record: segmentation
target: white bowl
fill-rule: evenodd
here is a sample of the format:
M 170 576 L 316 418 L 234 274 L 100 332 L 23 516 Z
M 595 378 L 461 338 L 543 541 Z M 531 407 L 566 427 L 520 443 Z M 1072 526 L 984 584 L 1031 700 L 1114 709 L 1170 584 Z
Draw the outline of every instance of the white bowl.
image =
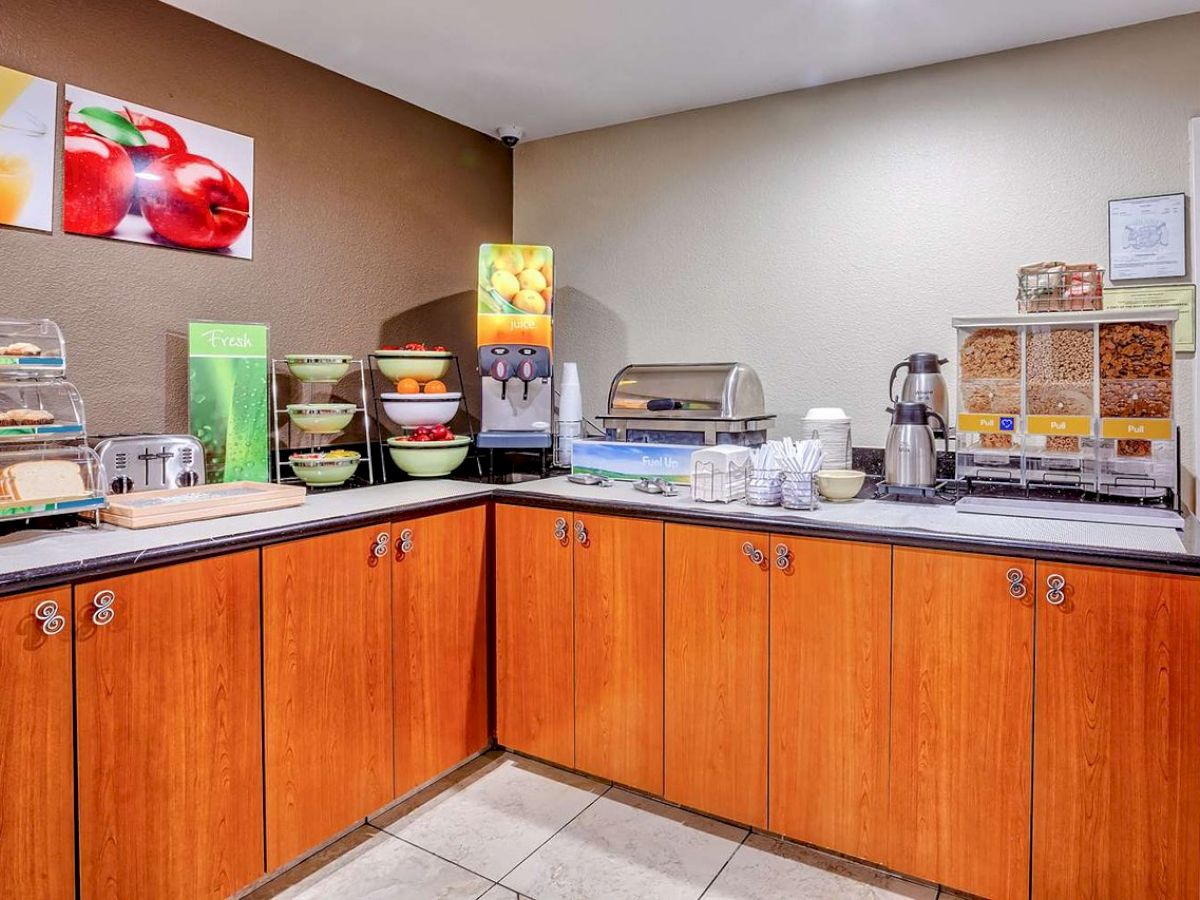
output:
M 843 408 L 811 408 L 805 414 L 803 419 L 824 420 L 835 422 L 850 421 Z
M 403 427 L 431 426 L 448 423 L 457 413 L 462 392 L 450 392 L 439 394 L 404 394 L 392 392 L 381 393 L 381 398 L 386 415 L 395 423 Z
M 853 499 L 857 496 L 862 487 L 866 477 L 864 472 L 855 470 L 827 470 L 816 473 L 818 489 L 822 496 L 831 501 L 843 501 Z

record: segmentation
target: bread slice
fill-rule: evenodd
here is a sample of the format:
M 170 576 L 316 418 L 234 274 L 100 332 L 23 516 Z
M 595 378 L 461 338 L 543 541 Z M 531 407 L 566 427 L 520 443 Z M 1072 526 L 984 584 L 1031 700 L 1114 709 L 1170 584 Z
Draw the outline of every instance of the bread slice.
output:
M 37 460 L 11 464 L 0 472 L 0 485 L 8 496 L 15 500 L 53 500 L 82 496 L 88 494 L 78 464 L 68 460 Z

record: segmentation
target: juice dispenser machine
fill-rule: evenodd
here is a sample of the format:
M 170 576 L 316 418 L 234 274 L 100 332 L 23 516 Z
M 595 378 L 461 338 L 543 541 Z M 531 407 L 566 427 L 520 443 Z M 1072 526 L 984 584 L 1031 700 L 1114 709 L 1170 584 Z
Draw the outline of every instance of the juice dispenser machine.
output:
M 553 291 L 553 251 L 549 246 L 498 244 L 482 244 L 478 264 L 478 366 L 482 381 L 482 422 L 476 445 L 482 449 L 548 450 L 552 447 L 553 367 L 552 349 Z

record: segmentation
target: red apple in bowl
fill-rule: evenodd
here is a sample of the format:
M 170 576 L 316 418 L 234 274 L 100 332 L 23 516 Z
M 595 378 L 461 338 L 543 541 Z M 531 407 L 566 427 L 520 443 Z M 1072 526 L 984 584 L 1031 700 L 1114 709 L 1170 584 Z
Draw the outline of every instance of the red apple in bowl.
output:
M 123 147 L 97 134 L 83 134 L 69 130 L 64 136 L 63 154 L 64 204 L 63 223 L 65 231 L 95 235 L 106 234 L 115 229 L 127 212 L 133 195 L 135 174 L 133 164 Z
M 137 175 L 142 212 L 150 226 L 164 239 L 184 247 L 210 250 L 230 247 L 245 228 L 249 218 L 249 198 L 245 189 L 236 177 L 210 159 L 189 153 L 176 153 L 158 159 Z

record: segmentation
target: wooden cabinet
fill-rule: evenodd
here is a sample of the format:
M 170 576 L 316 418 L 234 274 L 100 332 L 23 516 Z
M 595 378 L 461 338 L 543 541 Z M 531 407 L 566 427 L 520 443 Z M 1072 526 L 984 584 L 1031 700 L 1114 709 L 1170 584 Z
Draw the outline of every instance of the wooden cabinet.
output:
M 773 536 L 771 552 L 770 651 L 770 830 L 858 858 L 881 860 L 887 850 L 891 611 L 891 546 Z
M 1037 641 L 1034 775 L 1033 892 L 1034 898 L 1084 897 L 1195 898 L 1200 892 L 1200 579 L 1039 562 L 1037 568 Z
M 668 800 L 746 824 L 765 828 L 767 819 L 769 544 L 767 535 L 721 529 L 668 524 L 665 533 L 666 656 L 665 661 L 665 795 Z
M 71 589 L 61 588 L 0 599 L 0 881 L 3 895 L 32 900 L 72 900 L 75 896 L 74 755 L 72 727 Z
M 331 837 L 392 800 L 393 790 L 390 525 L 363 528 L 271 546 L 263 550 L 263 647 L 267 868 L 271 871 Z
M 393 599 L 392 607 L 395 775 L 394 793 L 400 796 L 488 746 L 487 511 L 483 505 L 466 509 L 396 522 L 392 529 Z
M 244 552 L 76 585 L 74 597 L 76 653 L 79 879 L 82 899 L 149 897 L 226 897 L 263 874 L 262 759 L 258 551 Z
M 504 746 L 567 766 L 575 766 L 573 624 L 573 558 L 570 514 L 548 509 L 500 505 L 495 510 L 497 719 L 498 741 Z
M 576 767 L 656 795 L 663 792 L 663 524 L 659 521 L 577 513 L 574 519 L 574 627 Z
M 893 665 L 891 730 L 890 849 L 886 863 L 897 870 L 995 900 L 1028 896 L 1029 889 L 1034 611 L 1033 564 L 1025 560 L 897 547 L 894 551 Z

